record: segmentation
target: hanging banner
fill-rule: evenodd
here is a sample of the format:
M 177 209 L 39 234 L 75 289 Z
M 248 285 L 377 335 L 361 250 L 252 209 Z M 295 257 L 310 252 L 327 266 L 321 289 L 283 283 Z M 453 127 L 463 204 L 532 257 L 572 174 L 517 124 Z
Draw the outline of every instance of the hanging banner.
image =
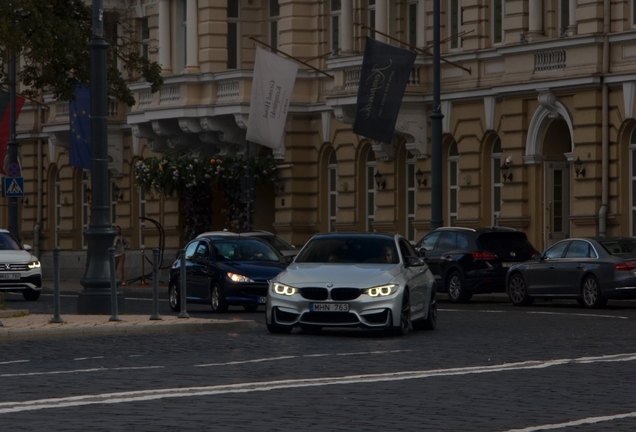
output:
M 89 86 L 78 86 L 75 91 L 75 99 L 69 103 L 70 141 L 70 165 L 83 169 L 90 170 L 92 165 L 91 123 L 90 112 L 91 107 L 90 90 Z
M 282 144 L 287 113 L 292 94 L 298 68 L 297 64 L 261 48 L 257 47 L 250 107 L 246 139 L 277 150 Z
M 377 41 L 367 36 L 358 92 L 356 115 L 353 130 L 356 134 L 387 144 L 392 142 L 396 122 L 407 82 L 412 71 L 417 53 Z
M 3 162 L 0 166 L 0 174 L 7 174 L 13 177 L 19 177 L 21 174 L 14 175 L 8 172 L 6 156 L 8 143 L 10 139 L 11 124 L 10 121 L 10 95 L 6 92 L 0 91 L 0 162 Z M 16 122 L 18 118 L 25 101 L 24 97 L 16 96 Z M 19 167 L 19 161 L 17 163 Z

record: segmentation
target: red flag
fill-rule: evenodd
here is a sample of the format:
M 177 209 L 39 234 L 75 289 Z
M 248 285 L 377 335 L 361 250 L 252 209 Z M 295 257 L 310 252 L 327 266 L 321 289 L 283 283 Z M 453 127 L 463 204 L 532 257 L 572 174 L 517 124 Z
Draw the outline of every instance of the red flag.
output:
M 10 116 L 10 98 L 8 93 L 0 91 L 0 174 L 6 174 L 3 168 L 7 149 L 7 145 L 10 138 Z M 16 121 L 19 116 L 22 107 L 26 99 L 16 95 Z

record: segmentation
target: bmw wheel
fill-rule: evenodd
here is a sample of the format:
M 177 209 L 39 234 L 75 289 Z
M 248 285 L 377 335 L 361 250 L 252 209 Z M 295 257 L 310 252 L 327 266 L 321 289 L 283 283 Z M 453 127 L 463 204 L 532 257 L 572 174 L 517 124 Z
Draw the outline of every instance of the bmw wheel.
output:
M 590 275 L 585 278 L 582 285 L 582 299 L 585 307 L 590 308 L 601 308 L 605 306 L 607 302 L 607 299 L 603 297 L 599 284 L 596 278 Z
M 438 312 L 437 311 L 437 305 L 436 300 L 434 297 L 429 304 L 427 318 L 425 319 L 414 321 L 412 322 L 414 330 L 433 330 L 436 328 Z
M 526 306 L 532 304 L 533 298 L 529 297 L 526 284 L 524 279 L 521 274 L 515 273 L 510 279 L 508 284 L 507 291 L 510 299 L 514 306 Z
M 402 301 L 399 326 L 393 328 L 393 333 L 398 336 L 403 336 L 407 335 L 412 327 L 411 315 L 411 311 L 410 296 L 409 291 L 405 289 L 402 297 Z
M 168 295 L 169 305 L 172 311 L 176 311 L 174 312 L 180 311 L 180 295 L 178 287 L 177 288 L 176 283 L 172 282 L 169 286 L 169 291 Z
M 211 307 L 213 312 L 217 313 L 221 313 L 227 311 L 228 306 L 223 296 L 220 285 L 218 283 L 214 283 L 210 289 L 210 301 Z
M 467 291 L 464 281 L 464 278 L 461 272 L 456 270 L 452 272 L 448 278 L 447 283 L 447 289 L 449 298 L 452 302 L 457 303 L 462 303 L 468 301 L 472 297 L 471 293 Z

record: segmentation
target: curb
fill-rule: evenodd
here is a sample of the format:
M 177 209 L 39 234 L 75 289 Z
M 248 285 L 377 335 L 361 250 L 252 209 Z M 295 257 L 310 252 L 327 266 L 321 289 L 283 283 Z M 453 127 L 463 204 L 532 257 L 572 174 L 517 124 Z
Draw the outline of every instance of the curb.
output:
M 160 321 L 156 321 L 157 324 L 144 323 L 128 324 L 123 325 L 116 323 L 109 325 L 101 325 L 81 327 L 73 327 L 63 328 L 64 324 L 49 324 L 53 327 L 5 330 L 0 326 L 0 341 L 7 340 L 20 340 L 62 337 L 78 337 L 111 335 L 160 334 L 212 331 L 228 331 L 253 328 L 260 326 L 254 321 L 249 320 L 229 321 L 182 323 L 176 324 L 168 323 L 162 325 Z
M 0 310 L 0 318 L 10 318 L 24 316 L 29 315 L 29 310 L 25 309 L 8 309 L 4 310 Z

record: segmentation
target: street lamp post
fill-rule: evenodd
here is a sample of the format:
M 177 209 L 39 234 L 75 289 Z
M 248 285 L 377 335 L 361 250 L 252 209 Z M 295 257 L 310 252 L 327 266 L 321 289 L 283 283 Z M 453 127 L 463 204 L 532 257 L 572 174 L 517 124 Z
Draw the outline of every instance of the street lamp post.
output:
M 92 8 L 93 34 L 89 44 L 90 54 L 91 132 L 92 163 L 91 167 L 92 187 L 91 214 L 89 226 L 85 233 L 88 246 L 86 271 L 83 278 L 80 282 L 85 289 L 78 294 L 78 314 L 111 314 L 110 287 L 110 265 L 108 251 L 113 245 L 115 233 L 110 220 L 110 201 L 108 197 L 108 160 L 107 125 L 107 50 L 109 46 L 104 37 L 103 12 L 103 0 L 93 0 Z M 119 293 L 118 304 L 123 310 L 123 294 Z
M 433 44 L 433 111 L 430 116 L 431 120 L 431 140 L 432 144 L 431 161 L 432 166 L 431 171 L 431 231 L 442 226 L 443 226 L 442 203 L 442 120 L 444 116 L 441 112 L 440 91 L 440 0 L 434 0 L 433 4 L 434 20 L 434 26 L 433 33 L 434 37 Z
M 16 87 L 17 83 L 16 70 L 16 56 L 13 50 L 10 54 L 9 74 L 10 80 L 9 86 L 10 120 L 10 136 L 7 145 L 6 160 L 5 168 L 15 164 L 19 165 L 18 152 L 18 146 L 16 134 L 16 124 L 17 120 L 16 107 Z M 18 198 L 14 197 L 8 197 L 8 230 L 20 241 L 18 222 Z M 15 176 L 7 171 L 6 175 Z

